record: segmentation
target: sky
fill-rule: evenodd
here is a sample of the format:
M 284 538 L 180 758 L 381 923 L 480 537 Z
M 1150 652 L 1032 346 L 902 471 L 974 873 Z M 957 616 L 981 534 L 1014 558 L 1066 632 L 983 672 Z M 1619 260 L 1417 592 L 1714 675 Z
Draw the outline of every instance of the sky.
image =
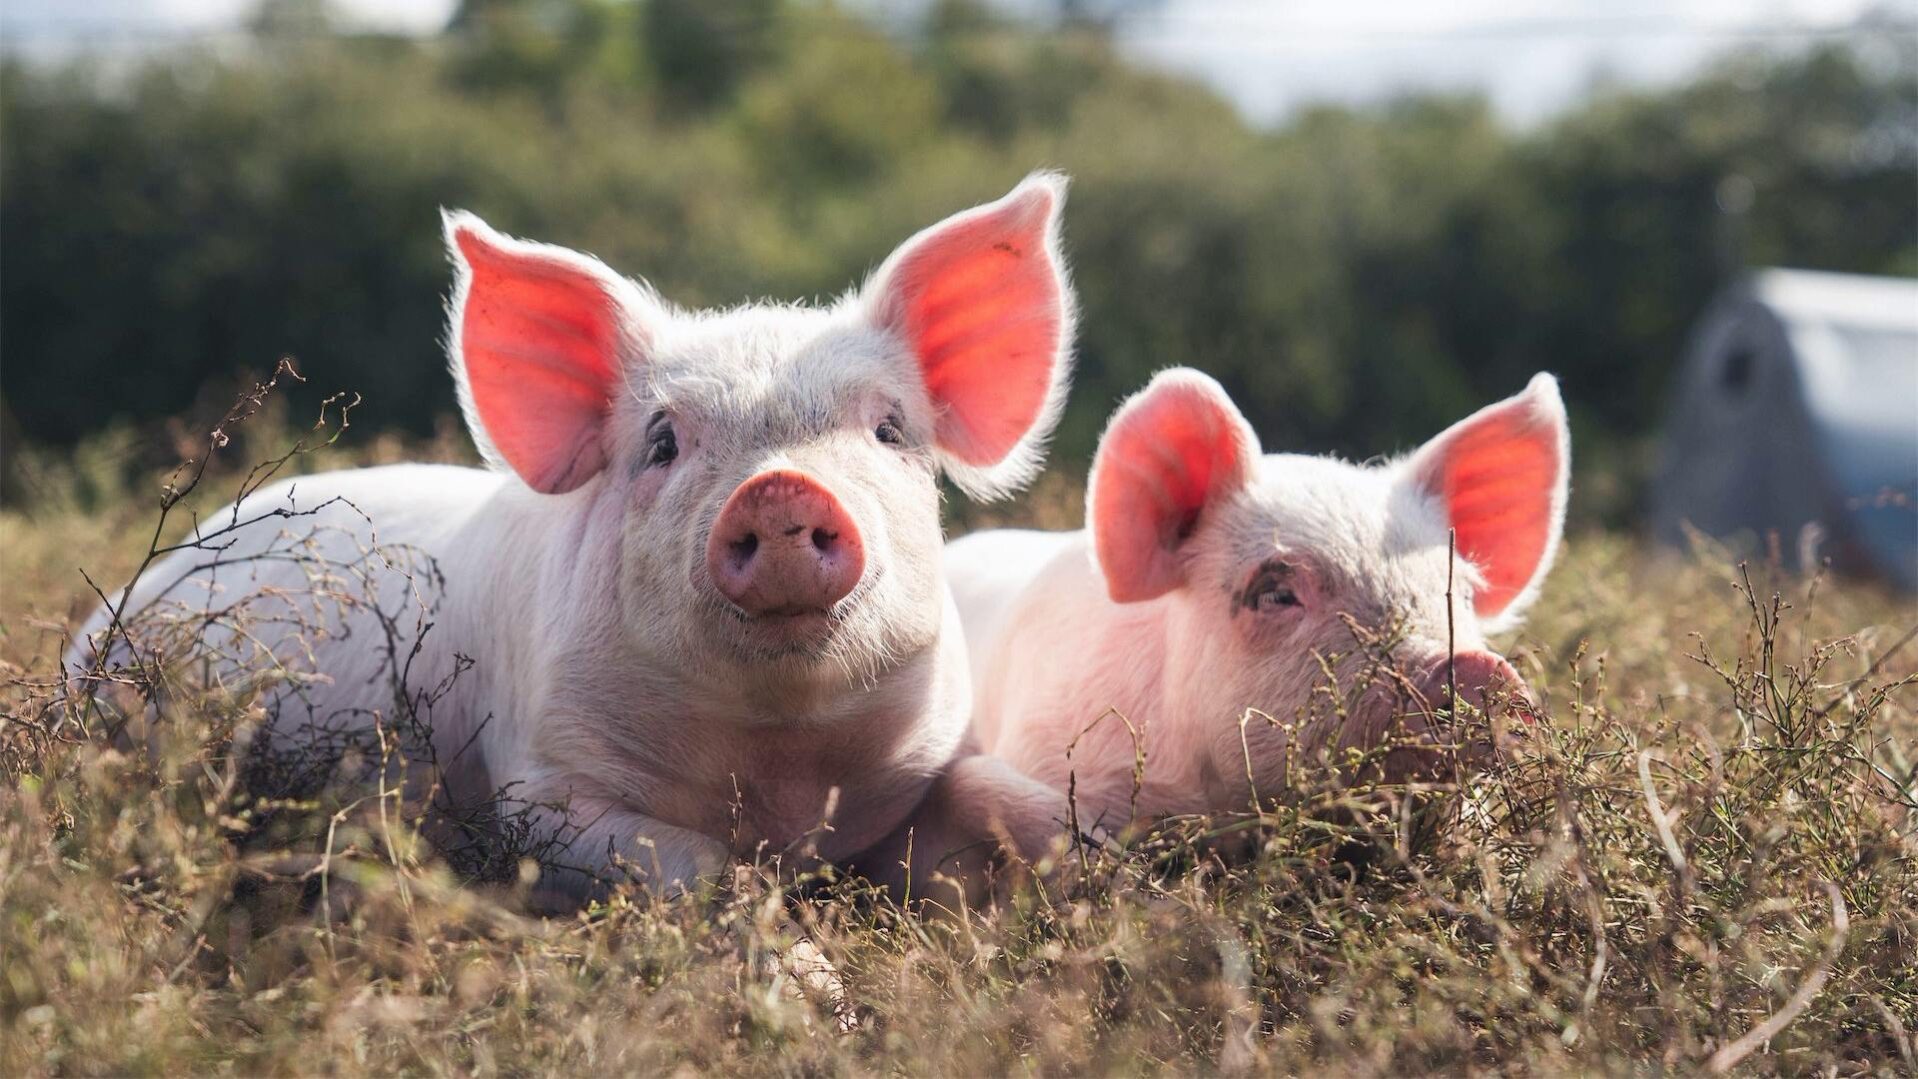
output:
M 1197 77 L 1218 89 L 1257 122 L 1281 121 L 1301 106 L 1324 102 L 1362 104 L 1417 90 L 1482 90 L 1504 117 L 1521 124 L 1542 120 L 1577 102 L 1599 81 L 1650 86 L 1682 79 L 1710 57 L 1738 44 L 1793 47 L 1840 32 L 1870 10 L 1909 25 L 1918 21 L 1918 0 L 1338 0 L 1165 0 L 1147 5 L 1120 25 L 1121 47 L 1142 62 Z M 47 53 L 134 48 L 232 30 L 244 20 L 256 0 L 0 0 L 0 44 Z M 427 33 L 443 25 L 455 0 L 332 0 L 335 9 L 365 28 Z
M 1154 64 L 1191 74 L 1220 89 L 1254 120 L 1270 121 L 1312 102 L 1365 103 L 1411 90 L 1481 90 L 1504 116 L 1520 123 L 1538 121 L 1577 102 L 1600 80 L 1639 86 L 1680 80 L 1715 55 L 1738 45 L 1795 46 L 1844 30 L 1869 11 L 1909 24 L 1918 16 L 1918 0 L 1495 0 L 1385 0 L 1243 3 L 1214 0 L 1172 0 L 1156 11 L 1134 19 L 1123 30 L 1127 51 Z

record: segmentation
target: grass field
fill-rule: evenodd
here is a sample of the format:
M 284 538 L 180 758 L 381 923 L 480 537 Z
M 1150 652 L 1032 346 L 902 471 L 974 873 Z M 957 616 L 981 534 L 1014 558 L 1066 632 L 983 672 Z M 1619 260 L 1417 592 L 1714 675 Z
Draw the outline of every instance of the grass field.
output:
M 462 884 L 412 835 L 386 799 L 279 808 L 312 824 L 289 847 L 235 842 L 253 815 L 225 734 L 256 717 L 243 699 L 175 699 L 161 759 L 117 752 L 76 723 L 56 667 L 64 631 L 93 604 L 79 568 L 110 589 L 136 567 L 153 533 L 160 480 L 119 473 L 131 440 L 105 438 L 73 454 L 27 460 L 33 502 L 0 514 L 0 658 L 11 686 L 0 733 L 0 1073 L 609 1073 L 936 1074 L 1301 1071 L 1918 1073 L 1918 608 L 1866 585 L 1789 576 L 1709 547 L 1683 559 L 1601 533 L 1575 536 L 1526 629 L 1503 645 L 1547 705 L 1540 744 L 1474 782 L 1435 842 L 1415 847 L 1386 834 L 1355 861 L 1341 831 L 1295 805 L 1254 820 L 1172 823 L 1121 852 L 1090 851 L 1057 888 L 1022 887 L 990 909 L 965 915 L 905 913 L 847 881 L 802 879 L 754 865 L 680 902 L 625 896 L 568 920 L 530 918 L 515 886 Z M 292 467 L 465 454 L 456 438 L 407 446 L 354 431 Z M 1059 525 L 1070 517 L 1069 484 L 1054 480 L 1009 515 Z M 185 507 L 223 502 L 242 472 L 220 465 Z M 259 460 L 277 434 L 236 438 L 224 460 Z M 1221 846 L 1210 834 L 1229 826 L 1252 841 Z

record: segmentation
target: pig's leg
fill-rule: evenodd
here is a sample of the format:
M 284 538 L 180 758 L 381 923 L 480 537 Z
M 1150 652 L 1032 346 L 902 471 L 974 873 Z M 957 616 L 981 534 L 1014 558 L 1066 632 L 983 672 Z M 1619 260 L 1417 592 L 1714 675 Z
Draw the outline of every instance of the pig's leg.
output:
M 1009 848 L 1021 857 L 1035 860 L 1050 852 L 1059 838 L 1066 835 L 1069 808 L 1064 794 L 1025 775 L 999 758 L 976 754 L 956 760 L 936 779 L 914 814 L 888 838 L 853 860 L 855 869 L 902 901 L 922 899 L 949 906 L 978 906 L 989 896 L 992 870 L 1002 849 Z
M 535 906 L 548 911 L 566 911 L 605 894 L 622 880 L 636 880 L 658 894 L 675 895 L 691 888 L 699 878 L 715 876 L 730 859 L 726 844 L 709 836 L 672 825 L 597 799 L 574 798 L 565 812 L 542 806 L 531 808 L 528 822 L 537 836 L 557 837 L 559 848 L 543 857 L 542 873 L 534 892 Z
M 1017 856 L 1034 862 L 1050 854 L 1059 839 L 1067 834 L 1072 809 L 1064 793 L 1021 772 L 1000 758 L 981 754 L 957 760 L 940 780 L 951 821 L 960 832 L 974 840 L 995 839 Z

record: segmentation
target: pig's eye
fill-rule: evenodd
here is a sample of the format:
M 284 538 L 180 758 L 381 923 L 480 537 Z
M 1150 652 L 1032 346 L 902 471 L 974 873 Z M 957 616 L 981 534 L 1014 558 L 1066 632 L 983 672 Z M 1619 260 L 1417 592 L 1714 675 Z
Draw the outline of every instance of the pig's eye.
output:
M 1272 560 L 1261 567 L 1244 592 L 1242 602 L 1246 608 L 1261 612 L 1275 611 L 1280 609 L 1301 607 L 1302 603 L 1294 584 L 1294 567 L 1284 561 Z
M 1257 593 L 1255 599 L 1258 610 L 1274 610 L 1286 607 L 1296 607 L 1301 605 L 1294 591 L 1287 587 L 1275 585 Z
M 874 436 L 877 441 L 883 444 L 898 446 L 904 444 L 904 436 L 896 420 L 889 417 L 878 424 L 874 431 Z
M 643 465 L 648 468 L 665 466 L 677 458 L 679 451 L 675 432 L 669 422 L 656 422 L 649 432 Z

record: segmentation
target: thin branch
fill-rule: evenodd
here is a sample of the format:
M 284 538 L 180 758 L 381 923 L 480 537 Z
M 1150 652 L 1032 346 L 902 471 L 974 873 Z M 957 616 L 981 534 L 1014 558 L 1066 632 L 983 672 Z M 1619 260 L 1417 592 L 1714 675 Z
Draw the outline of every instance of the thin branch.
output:
M 1848 938 L 1849 920 L 1847 908 L 1839 889 L 1833 884 L 1825 882 L 1833 913 L 1833 932 L 1824 956 L 1783 1007 L 1740 1038 L 1722 1047 L 1709 1058 L 1706 1069 L 1713 1074 L 1724 1074 L 1791 1024 L 1812 1002 L 1827 982 Z

